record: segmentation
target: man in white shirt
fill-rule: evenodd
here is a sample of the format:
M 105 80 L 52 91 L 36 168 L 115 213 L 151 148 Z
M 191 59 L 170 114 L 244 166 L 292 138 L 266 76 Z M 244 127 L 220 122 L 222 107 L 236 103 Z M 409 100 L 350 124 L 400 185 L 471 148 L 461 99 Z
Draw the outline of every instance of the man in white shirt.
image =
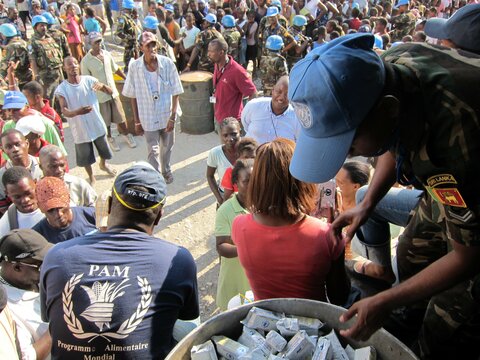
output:
M 6 195 L 14 202 L 10 206 L 5 214 L 0 220 L 0 236 L 3 236 L 11 230 L 21 228 L 31 228 L 44 218 L 44 216 L 38 207 L 36 196 L 36 185 L 30 173 L 25 167 L 15 166 L 6 170 L 2 177 L 2 182 L 6 191 Z
M 30 229 L 21 229 L 11 231 L 0 239 L 0 281 L 7 290 L 8 305 L 17 329 L 17 337 L 22 359 L 43 360 L 49 355 L 51 347 L 51 339 L 48 329 L 48 324 L 42 321 L 41 316 L 39 289 L 40 267 L 47 252 L 52 246 L 43 236 Z
M 163 175 L 167 184 L 172 183 L 173 179 L 170 164 L 171 154 L 174 142 L 174 126 L 176 121 L 179 96 L 184 91 L 175 65 L 169 58 L 157 54 L 158 44 L 156 36 L 150 32 L 144 32 L 141 37 L 141 47 L 144 55 L 138 59 L 130 62 L 128 74 L 123 90 L 123 95 L 132 98 L 132 105 L 136 131 L 139 136 L 144 134 L 147 143 L 148 161 L 153 167 Z
M 254 99 L 247 103 L 242 113 L 241 122 L 246 133 L 246 137 L 252 137 L 260 144 L 272 141 L 278 137 L 282 137 L 296 141 L 300 131 L 300 124 L 296 117 L 293 107 L 289 104 L 288 97 L 288 76 L 283 76 L 277 82 L 272 91 L 272 97 L 263 97 Z
M 70 193 L 70 202 L 71 206 L 75 206 L 94 207 L 97 198 L 97 194 L 88 182 L 83 179 L 65 172 L 67 161 L 64 155 L 58 147 L 54 145 L 47 145 L 40 150 L 39 159 L 39 163 L 45 177 L 50 176 L 62 179 L 66 184 Z
M 97 91 L 102 91 L 109 95 L 113 93 L 110 87 L 100 82 L 95 78 L 90 76 L 81 76 L 79 64 L 75 58 L 71 56 L 64 59 L 64 67 L 67 77 L 56 89 L 55 94 L 58 98 L 62 112 L 67 119 L 70 126 L 75 144 L 76 162 L 78 166 L 84 167 L 89 177 L 90 184 L 94 184 L 96 180 L 93 174 L 92 164 L 96 162 L 93 146 L 94 144 L 100 156 L 99 168 L 112 176 L 116 176 L 116 171 L 106 164 L 106 159 L 112 159 L 112 153 L 106 139 L 106 127 L 100 112 L 98 100 L 96 94 Z

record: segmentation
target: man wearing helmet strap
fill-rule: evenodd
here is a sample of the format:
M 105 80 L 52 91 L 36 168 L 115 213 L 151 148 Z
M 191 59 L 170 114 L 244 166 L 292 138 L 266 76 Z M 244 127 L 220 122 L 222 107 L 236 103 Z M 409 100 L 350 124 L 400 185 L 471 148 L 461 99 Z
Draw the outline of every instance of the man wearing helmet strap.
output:
M 33 79 L 29 61 L 27 43 L 21 39 L 14 25 L 8 23 L 0 25 L 0 33 L 3 39 L 5 39 L 7 44 L 5 48 L 5 54 L 0 63 L 0 75 L 4 78 L 6 78 L 8 65 L 11 61 L 18 64 L 15 71 L 15 76 L 18 80 L 20 89 L 22 89 L 24 84 L 25 84 Z
M 59 29 L 59 25 L 56 19 L 49 12 L 45 12 L 42 16 L 46 18 L 48 23 L 47 28 L 47 34 L 54 38 L 57 43 L 60 47 L 62 51 L 63 59 L 71 55 L 70 48 L 66 37 L 64 33 Z
M 283 48 L 282 53 L 287 53 L 290 48 L 295 47 L 297 43 L 291 34 L 287 31 L 286 27 L 281 24 L 279 20 L 279 9 L 275 6 L 270 6 L 267 10 L 266 20 L 267 22 L 264 28 L 260 25 L 259 36 L 259 40 L 261 44 L 262 52 L 262 56 L 266 55 L 267 51 L 266 46 L 266 42 L 269 37 L 273 35 L 277 35 L 281 37 L 283 41 L 285 47 Z
M 312 39 L 304 35 L 304 30 L 307 23 L 307 18 L 302 15 L 296 15 L 293 20 L 293 25 L 287 30 L 294 38 L 297 43 L 295 47 L 290 48 L 286 55 L 286 58 L 289 69 L 291 69 L 295 64 L 306 55 L 308 46 L 312 44 Z
M 47 26 L 48 22 L 46 18 L 40 15 L 33 16 L 32 23 L 34 33 L 31 39 L 29 47 L 30 65 L 33 72 L 33 78 L 43 84 L 45 95 L 53 106 L 54 100 L 54 91 L 63 79 L 63 74 L 62 69 L 63 59 L 62 50 L 53 37 L 47 33 Z
M 263 56 L 260 64 L 261 76 L 263 88 L 263 96 L 272 96 L 272 91 L 274 86 L 281 77 L 288 74 L 288 70 L 286 60 L 280 53 L 284 46 L 283 39 L 278 35 L 272 35 L 267 40 L 265 45 L 267 53 Z
M 224 38 L 228 45 L 228 55 L 232 56 L 233 59 L 237 62 L 239 62 L 239 50 L 241 37 L 240 33 L 236 27 L 236 23 L 235 18 L 231 15 L 225 15 L 222 19 L 222 24 L 225 29 L 222 34 Z
M 124 53 L 123 60 L 125 65 L 124 70 L 125 74 L 128 70 L 128 65 L 131 59 L 136 59 L 138 56 L 138 49 L 137 30 L 135 22 L 131 15 L 132 11 L 135 7 L 135 4 L 133 0 L 123 0 L 122 5 L 122 15 L 118 19 L 118 24 L 117 29 L 115 35 L 123 40 L 124 49 Z
M 197 35 L 195 42 L 195 47 L 184 71 L 185 72 L 191 70 L 192 65 L 199 55 L 198 70 L 207 71 L 213 73 L 214 71 L 214 66 L 213 62 L 209 59 L 208 54 L 208 46 L 210 42 L 214 39 L 224 39 L 221 33 L 216 30 L 214 26 L 217 21 L 216 16 L 212 14 L 207 14 L 204 19 L 202 25 L 203 30 Z

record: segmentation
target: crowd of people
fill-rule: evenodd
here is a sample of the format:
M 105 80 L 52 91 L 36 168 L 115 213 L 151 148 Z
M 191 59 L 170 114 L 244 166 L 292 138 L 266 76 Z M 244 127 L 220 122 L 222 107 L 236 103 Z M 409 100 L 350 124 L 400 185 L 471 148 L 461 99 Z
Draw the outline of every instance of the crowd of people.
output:
M 252 290 L 254 299 L 301 298 L 330 302 L 348 309 L 339 321 L 356 320 L 340 334 L 358 340 L 366 340 L 383 325 L 423 359 L 459 358 L 478 359 L 480 284 L 478 261 L 480 204 L 474 181 L 479 174 L 480 6 L 475 0 L 381 0 L 276 0 L 176 1 L 108 0 L 77 1 L 1 0 L 0 5 L 0 35 L 3 50 L 0 65 L 1 136 L 0 213 L 0 359 L 161 359 L 199 323 L 200 308 L 195 261 L 187 249 L 152 236 L 163 215 L 168 185 L 175 181 L 171 161 L 183 90 L 181 74 L 197 71 L 211 72 L 214 90 L 209 99 L 214 111 L 213 125 L 220 143 L 208 152 L 205 179 L 217 203 L 214 234 L 220 262 L 216 302 L 221 311 L 233 307 Z M 134 149 L 141 135 L 147 144 L 144 159 L 119 173 L 108 162 L 120 148 L 118 138 Z M 85 169 L 88 181 L 69 174 L 63 122 L 68 122 L 74 145 L 76 165 Z M 99 169 L 112 178 L 111 190 L 96 195 L 95 150 L 99 158 Z M 127 118 L 114 75 L 124 80 L 121 94 L 130 100 L 132 119 Z M 381 291 L 368 297 L 358 283 L 381 282 Z M 121 45 L 123 68 L 110 51 L 110 41 Z M 391 253 L 391 239 L 399 237 L 395 255 Z M 134 123 L 134 134 L 129 131 L 127 120 Z

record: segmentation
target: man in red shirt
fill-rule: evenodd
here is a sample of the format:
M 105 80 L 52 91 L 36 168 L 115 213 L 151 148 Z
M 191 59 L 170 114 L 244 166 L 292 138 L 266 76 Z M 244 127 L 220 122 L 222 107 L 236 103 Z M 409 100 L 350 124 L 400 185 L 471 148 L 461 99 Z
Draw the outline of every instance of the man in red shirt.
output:
M 243 107 L 243 97 L 247 97 L 251 100 L 257 96 L 257 91 L 255 86 L 249 75 L 244 68 L 235 61 L 231 56 L 227 55 L 228 46 L 225 40 L 221 39 L 213 39 L 208 46 L 208 56 L 215 65 L 213 78 L 214 90 L 214 94 L 211 99 L 214 104 L 215 128 L 218 129 L 220 123 L 227 117 L 233 117 L 240 120 L 241 114 Z

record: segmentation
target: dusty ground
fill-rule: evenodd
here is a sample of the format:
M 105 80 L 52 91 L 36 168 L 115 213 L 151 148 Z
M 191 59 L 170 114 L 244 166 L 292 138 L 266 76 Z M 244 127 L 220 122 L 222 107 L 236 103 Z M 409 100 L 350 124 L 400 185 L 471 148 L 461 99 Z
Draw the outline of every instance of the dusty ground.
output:
M 164 215 L 155 231 L 155 235 L 172 242 L 185 247 L 192 253 L 197 265 L 199 290 L 201 301 L 201 318 L 203 322 L 218 311 L 215 304 L 216 284 L 219 268 L 219 262 L 215 247 L 215 239 L 213 234 L 215 215 L 215 200 L 208 186 L 205 175 L 206 169 L 206 161 L 209 150 L 220 143 L 218 136 L 214 133 L 203 135 L 189 135 L 180 132 L 179 124 L 175 131 L 176 141 L 172 157 L 172 162 L 174 181 L 168 188 L 168 197 Z M 143 137 L 135 137 L 138 145 L 136 149 L 130 149 L 120 136 L 116 138 L 121 150 L 115 153 L 110 163 L 120 172 L 135 161 L 146 160 L 146 146 Z M 70 131 L 67 126 L 65 144 L 69 153 L 69 162 L 72 174 L 85 178 L 87 177 L 83 169 L 76 166 L 73 142 Z M 112 187 L 113 178 L 106 175 L 99 170 L 97 162 L 94 167 L 97 181 L 94 187 L 98 194 Z M 118 63 L 123 65 L 121 61 L 122 55 L 120 48 L 108 42 L 109 36 L 107 36 L 107 48 L 112 51 Z

